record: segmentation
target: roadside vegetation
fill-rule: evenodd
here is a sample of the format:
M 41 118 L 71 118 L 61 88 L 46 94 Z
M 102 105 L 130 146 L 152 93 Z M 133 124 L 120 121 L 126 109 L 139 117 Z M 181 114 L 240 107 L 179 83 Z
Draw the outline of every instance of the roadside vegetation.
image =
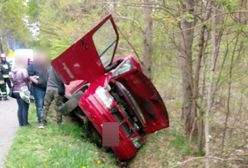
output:
M 131 168 L 148 167 L 167 167 L 176 166 L 179 161 L 188 156 L 192 155 L 192 147 L 187 144 L 183 135 L 175 130 L 170 129 L 159 131 L 147 137 L 147 142 L 141 149 L 136 157 L 126 164 L 123 164 L 117 161 L 114 155 L 110 152 L 103 148 L 98 147 L 88 139 L 86 132 L 83 126 L 80 126 L 76 123 L 67 121 L 61 125 L 58 126 L 55 122 L 50 124 L 44 129 L 38 129 L 36 121 L 35 110 L 34 104 L 30 109 L 31 127 L 24 127 L 19 129 L 5 161 L 4 168 L 59 168 L 63 167 L 82 168 L 116 168 L 122 165 L 126 165 Z M 54 113 L 49 116 L 52 118 Z
M 99 149 L 95 144 L 89 142 L 86 136 L 84 129 L 75 123 L 64 123 L 58 126 L 57 124 L 53 123 L 43 129 L 38 129 L 36 121 L 35 112 L 33 106 L 30 111 L 31 117 L 31 127 L 20 128 L 17 133 L 16 137 L 7 156 L 5 161 L 4 168 L 59 168 L 63 167 L 84 168 L 89 168 L 93 167 L 98 168 L 116 167 L 114 159 L 112 155 L 113 154 L 105 153 L 103 149 Z

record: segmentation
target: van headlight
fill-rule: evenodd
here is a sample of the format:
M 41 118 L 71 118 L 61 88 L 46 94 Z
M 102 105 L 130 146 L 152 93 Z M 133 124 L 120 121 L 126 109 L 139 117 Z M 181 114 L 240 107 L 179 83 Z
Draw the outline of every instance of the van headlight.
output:
M 101 100 L 105 105 L 107 108 L 110 108 L 113 102 L 113 98 L 109 93 L 107 90 L 100 86 L 96 89 L 96 94 Z
M 132 65 L 130 60 L 126 60 L 118 69 L 113 72 L 113 76 L 118 76 L 131 70 L 132 69 Z
M 136 138 L 132 138 L 131 140 L 133 144 L 135 147 L 135 148 L 139 149 L 143 144 L 140 137 L 134 137 Z

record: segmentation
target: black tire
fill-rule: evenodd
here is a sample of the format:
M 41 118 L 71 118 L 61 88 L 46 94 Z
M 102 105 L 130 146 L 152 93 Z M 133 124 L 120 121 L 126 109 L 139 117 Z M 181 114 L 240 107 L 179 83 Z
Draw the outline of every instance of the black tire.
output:
M 102 147 L 102 138 L 96 129 L 90 121 L 88 121 L 87 126 L 87 134 L 90 136 L 88 136 L 91 142 L 96 144 L 98 147 Z

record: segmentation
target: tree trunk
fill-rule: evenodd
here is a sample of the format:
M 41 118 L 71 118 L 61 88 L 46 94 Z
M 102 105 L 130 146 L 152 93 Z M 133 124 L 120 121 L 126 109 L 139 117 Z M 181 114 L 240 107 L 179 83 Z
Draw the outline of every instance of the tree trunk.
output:
M 212 48 L 211 59 L 209 59 L 209 63 L 210 67 L 209 72 L 209 80 L 208 89 L 207 102 L 207 106 L 205 114 L 205 125 L 204 129 L 205 133 L 205 168 L 209 168 L 210 166 L 210 131 L 209 124 L 210 118 L 209 114 L 211 113 L 214 96 L 214 92 L 215 82 L 214 82 L 217 60 L 218 60 L 220 44 L 221 36 L 222 36 L 221 33 L 216 31 L 215 29 L 216 23 L 217 25 L 216 16 L 216 9 L 213 3 L 212 5 L 212 14 L 211 18 L 212 24 L 211 38 L 212 42 Z
M 208 38 L 206 39 L 205 35 L 207 30 L 207 26 L 205 25 L 202 26 L 199 42 L 199 51 L 196 63 L 196 67 L 194 75 L 195 76 L 194 81 L 194 88 L 193 92 L 194 102 L 193 100 L 194 105 L 193 107 L 194 113 L 198 113 L 196 112 L 199 111 L 198 114 L 197 126 L 198 126 L 197 130 L 198 134 L 197 140 L 198 150 L 199 153 L 203 153 L 204 143 L 204 121 L 203 116 L 204 118 L 204 113 L 203 109 L 198 106 L 198 102 L 197 102 L 199 95 L 199 87 L 200 73 L 201 69 L 202 61 L 205 51 L 206 46 L 208 39 Z M 197 110 L 198 109 L 200 110 Z
M 231 56 L 231 60 L 229 69 L 228 80 L 228 88 L 227 103 L 226 112 L 224 128 L 222 140 L 221 147 L 221 154 L 223 155 L 225 143 L 226 133 L 228 125 L 228 121 L 230 114 L 230 106 L 231 96 L 232 82 L 233 70 L 234 58 L 238 44 L 239 40 L 239 35 L 238 33 L 237 37 L 233 51 L 233 52 Z
M 2 41 L 2 37 L 0 35 L 0 54 L 3 53 L 3 46 Z
M 196 137 L 197 133 L 195 128 L 194 127 L 196 120 L 196 114 L 194 110 L 192 110 L 193 90 L 193 83 L 192 56 L 192 48 L 194 33 L 194 20 L 190 20 L 183 16 L 187 14 L 191 14 L 193 19 L 194 17 L 194 0 L 184 0 L 181 4 L 181 11 L 183 11 L 181 20 L 180 25 L 180 27 L 181 31 L 179 35 L 180 57 L 181 72 L 182 78 L 182 89 L 183 97 L 182 114 L 182 118 L 184 121 L 185 130 L 185 134 L 187 139 L 190 139 L 191 136 Z
M 197 136 L 198 134 L 197 139 L 198 152 L 203 155 L 204 145 L 204 116 L 205 110 L 203 102 L 204 102 L 203 98 L 200 99 L 202 101 L 199 101 L 199 80 L 200 82 L 202 62 L 203 58 L 206 62 L 205 52 L 210 38 L 210 32 L 205 23 L 209 20 L 211 13 L 211 4 L 210 2 L 206 4 L 206 7 L 202 1 L 200 8 L 202 12 L 200 21 L 203 25 L 201 29 L 198 45 L 199 45 L 199 52 L 196 61 L 195 69 L 194 74 L 194 86 L 193 95 L 194 99 L 193 104 L 193 109 L 197 115 Z M 202 88 L 204 92 L 205 89 L 205 72 L 203 72 L 203 84 Z M 203 11 L 204 8 L 208 9 L 207 11 Z M 204 95 L 204 93 L 201 94 Z
M 152 25 L 153 27 L 152 14 L 152 8 L 148 6 L 145 6 L 144 9 L 144 28 L 145 26 L 144 33 L 144 37 L 143 42 L 144 50 L 143 54 L 144 72 L 148 78 L 151 78 L 151 74 L 152 60 L 152 38 L 153 34 L 152 32 L 153 30 Z M 146 4 L 148 4 L 151 2 L 148 0 L 144 0 L 145 5 Z

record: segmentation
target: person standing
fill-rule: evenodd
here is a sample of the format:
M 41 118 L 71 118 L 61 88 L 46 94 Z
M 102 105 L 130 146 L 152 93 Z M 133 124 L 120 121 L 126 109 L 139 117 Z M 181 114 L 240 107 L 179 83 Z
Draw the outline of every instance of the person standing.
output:
M 5 83 L 3 75 L 3 71 L 4 71 L 2 66 L 0 63 L 0 101 L 4 100 L 8 100 L 7 99 L 6 84 Z
M 11 67 L 9 63 L 7 62 L 5 54 L 1 54 L 1 63 L 3 67 L 3 77 L 6 84 L 7 84 L 10 90 L 12 86 L 11 87 L 10 74 L 9 76 L 11 69 Z
M 31 88 L 32 86 L 31 90 L 33 97 L 34 95 L 36 109 L 37 117 L 39 126 L 37 127 L 42 128 L 43 128 L 42 120 L 42 116 L 44 101 L 44 99 L 46 91 L 48 76 L 49 75 L 48 70 L 49 67 L 48 60 L 47 56 L 43 53 L 40 52 L 36 54 L 34 58 L 34 62 L 28 66 L 28 72 L 31 83 L 32 81 Z
M 26 63 L 22 56 L 19 56 L 15 58 L 15 66 L 11 72 L 10 76 L 13 84 L 12 88 L 14 97 L 16 99 L 18 106 L 18 110 L 17 114 L 20 127 L 21 126 L 25 126 L 29 125 L 28 121 L 28 117 L 29 103 L 22 97 L 21 93 L 23 93 L 23 88 L 28 88 L 29 77 L 28 74 L 26 67 Z
M 62 113 L 57 108 L 63 104 L 63 102 L 65 91 L 65 87 L 63 82 L 53 68 L 52 67 L 49 73 L 49 76 L 47 84 L 47 90 L 46 90 L 44 106 L 43 110 L 43 114 L 42 118 L 43 124 L 47 124 L 47 118 L 49 111 L 50 106 L 53 101 L 54 100 L 55 100 L 56 108 L 56 118 L 57 124 L 60 124 L 62 121 Z

